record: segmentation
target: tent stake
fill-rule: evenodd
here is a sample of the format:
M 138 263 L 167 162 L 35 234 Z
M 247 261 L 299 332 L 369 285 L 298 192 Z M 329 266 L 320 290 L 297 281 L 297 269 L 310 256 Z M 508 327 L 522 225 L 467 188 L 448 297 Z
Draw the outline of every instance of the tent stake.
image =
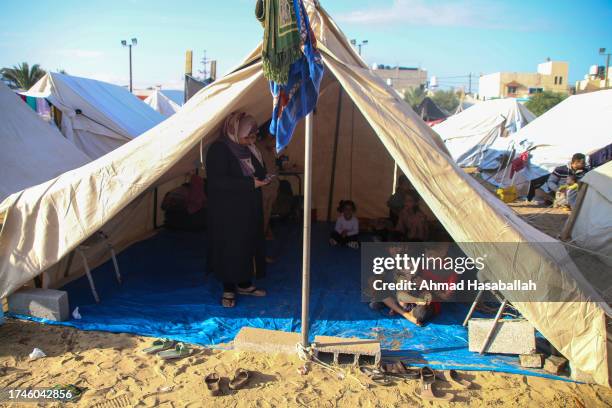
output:
M 309 303 L 310 281 L 310 255 L 311 221 L 311 186 L 312 182 L 311 178 L 312 170 L 312 145 L 313 123 L 313 114 L 309 113 L 305 119 L 305 147 L 304 170 L 304 205 L 303 228 L 303 245 L 302 280 L 302 307 L 301 318 L 302 346 L 306 349 L 309 345 Z

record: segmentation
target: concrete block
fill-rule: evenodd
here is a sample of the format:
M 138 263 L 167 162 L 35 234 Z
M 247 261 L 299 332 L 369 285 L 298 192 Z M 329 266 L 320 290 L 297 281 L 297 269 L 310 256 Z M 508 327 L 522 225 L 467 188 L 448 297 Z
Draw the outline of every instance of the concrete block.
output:
M 534 354 L 536 350 L 535 328 L 525 319 L 500 319 L 485 351 L 488 353 L 513 354 Z M 494 319 L 473 318 L 469 320 L 468 327 L 469 352 L 479 352 L 494 322 Z
M 548 372 L 553 374 L 558 375 L 563 371 L 568 361 L 568 360 L 563 357 L 557 356 L 549 356 L 544 363 L 544 370 Z
M 544 360 L 544 355 L 537 353 L 533 354 L 523 354 L 519 356 L 519 362 L 522 367 L 531 368 L 542 368 Z
M 315 345 L 315 356 L 320 358 L 323 352 L 333 357 L 333 362 L 337 364 L 342 363 L 358 364 L 363 357 L 370 357 L 373 364 L 378 365 L 381 355 L 380 341 L 372 339 L 346 338 L 324 336 L 316 336 L 314 340 Z
M 236 350 L 270 353 L 296 354 L 296 344 L 301 343 L 301 334 L 294 332 L 287 332 L 248 327 L 243 327 L 235 337 L 233 343 Z
M 58 290 L 50 289 L 31 288 L 18 291 L 9 296 L 8 301 L 9 312 L 17 314 L 28 315 L 34 317 L 58 321 L 68 320 L 70 318 L 68 298 L 67 292 Z

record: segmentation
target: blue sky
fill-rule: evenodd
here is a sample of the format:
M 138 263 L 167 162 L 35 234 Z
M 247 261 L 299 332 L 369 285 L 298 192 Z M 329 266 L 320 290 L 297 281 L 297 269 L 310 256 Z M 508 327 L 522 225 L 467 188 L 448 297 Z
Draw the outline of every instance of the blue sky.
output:
M 366 62 L 419 66 L 438 76 L 442 85 L 463 84 L 465 79 L 445 79 L 445 77 L 502 71 L 535 71 L 536 65 L 548 58 L 569 61 L 571 82 L 583 77 L 590 65 L 605 62 L 597 53 L 599 47 L 612 48 L 612 0 L 555 1 L 533 0 L 464 1 L 390 0 L 320 0 L 322 4 L 349 38 L 366 39 L 370 42 L 363 51 Z M 261 40 L 262 30 L 253 13 L 254 0 L 197 1 L 187 0 L 34 0 L 30 2 L 3 0 L 0 6 L 0 67 L 27 61 L 51 70 L 62 68 L 74 75 L 89 77 L 126 85 L 128 77 L 127 50 L 121 47 L 120 40 L 138 37 L 138 44 L 134 51 L 134 80 L 136 88 L 160 84 L 165 88 L 181 88 L 185 49 L 194 49 L 194 66 L 205 48 L 209 57 L 218 60 L 220 75 L 232 68 Z

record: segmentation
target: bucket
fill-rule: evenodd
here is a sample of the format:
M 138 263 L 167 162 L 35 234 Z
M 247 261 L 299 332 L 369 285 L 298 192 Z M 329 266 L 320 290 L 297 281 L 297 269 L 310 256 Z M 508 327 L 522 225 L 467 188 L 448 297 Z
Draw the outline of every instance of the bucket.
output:
M 496 190 L 496 194 L 503 202 L 508 203 L 514 202 L 517 198 L 517 195 L 516 186 L 513 185 L 505 188 L 499 188 Z

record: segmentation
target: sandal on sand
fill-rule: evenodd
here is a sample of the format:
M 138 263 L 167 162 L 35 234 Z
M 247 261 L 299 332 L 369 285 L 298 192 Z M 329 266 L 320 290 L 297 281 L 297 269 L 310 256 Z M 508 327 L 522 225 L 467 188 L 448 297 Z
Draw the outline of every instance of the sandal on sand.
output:
M 158 339 L 153 342 L 151 347 L 148 347 L 142 350 L 144 353 L 149 354 L 153 354 L 173 348 L 176 346 L 176 341 L 167 339 Z
M 167 351 L 162 351 L 157 354 L 160 358 L 164 360 L 177 359 L 183 358 L 188 356 L 193 352 L 190 348 L 183 343 L 179 342 L 173 349 L 165 350 Z
M 421 377 L 420 371 L 415 369 L 409 369 L 402 361 L 398 361 L 394 363 L 383 363 L 381 366 L 383 372 L 388 375 L 396 377 L 400 377 L 406 379 L 417 379 Z
M 421 398 L 428 400 L 448 401 L 452 401 L 454 397 L 451 393 L 443 393 L 439 395 L 434 394 L 433 388 L 436 378 L 434 371 L 426 366 L 421 369 L 421 390 L 420 394 Z
M 456 370 L 451 369 L 447 372 L 440 372 L 436 373 L 436 378 L 442 381 L 456 384 L 465 389 L 471 388 L 472 384 L 471 382 L 464 379 L 460 378 Z
M 379 369 L 367 367 L 359 367 L 360 371 L 368 377 L 372 381 L 378 384 L 386 386 L 392 384 L 392 381 L 381 371 Z
M 223 292 L 222 299 L 222 306 L 226 308 L 231 308 L 235 307 L 236 302 L 235 299 L 235 293 L 231 292 Z
M 242 388 L 246 385 L 249 380 L 250 376 L 249 371 L 240 368 L 235 371 L 235 375 L 234 376 L 229 382 L 229 388 L 233 390 L 238 390 Z
M 267 295 L 266 291 L 262 289 L 259 289 L 254 286 L 251 286 L 247 288 L 243 288 L 237 287 L 237 293 L 243 295 L 248 295 L 258 297 L 262 297 Z
M 216 373 L 212 373 L 207 375 L 204 379 L 204 381 L 211 396 L 217 396 L 221 395 L 220 380 L 221 380 L 220 376 Z

